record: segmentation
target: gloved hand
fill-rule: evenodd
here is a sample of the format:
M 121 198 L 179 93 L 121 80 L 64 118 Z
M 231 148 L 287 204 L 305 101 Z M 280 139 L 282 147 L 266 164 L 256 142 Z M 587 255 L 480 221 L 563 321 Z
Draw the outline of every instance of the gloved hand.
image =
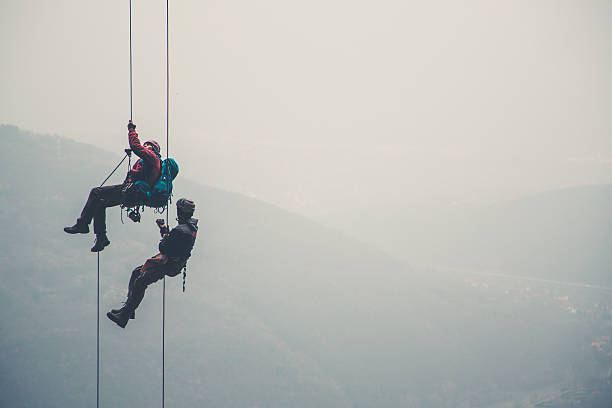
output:
M 136 126 L 130 119 L 127 126 L 128 130 L 132 131 L 136 129 Z
M 160 231 L 160 234 L 163 236 L 169 233 L 169 229 L 167 225 L 165 225 L 165 223 L 164 219 L 157 219 L 156 222 Z

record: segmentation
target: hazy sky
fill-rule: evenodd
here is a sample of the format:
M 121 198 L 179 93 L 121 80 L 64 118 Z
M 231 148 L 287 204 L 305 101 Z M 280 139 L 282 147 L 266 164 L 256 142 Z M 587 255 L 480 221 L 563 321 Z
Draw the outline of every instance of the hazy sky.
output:
M 379 208 L 435 202 L 464 202 L 499 199 L 542 189 L 612 181 L 612 4 L 608 1 L 382 1 L 312 0 L 307 2 L 218 0 L 195 2 L 170 0 L 171 101 L 170 152 L 178 160 L 184 176 L 211 185 L 252 195 L 295 211 L 314 216 L 341 211 L 346 208 Z M 121 153 L 126 144 L 125 124 L 129 116 L 129 1 L 0 1 L 0 95 L 0 122 L 43 133 L 55 133 Z M 133 0 L 134 118 L 143 139 L 155 138 L 165 145 L 165 1 Z

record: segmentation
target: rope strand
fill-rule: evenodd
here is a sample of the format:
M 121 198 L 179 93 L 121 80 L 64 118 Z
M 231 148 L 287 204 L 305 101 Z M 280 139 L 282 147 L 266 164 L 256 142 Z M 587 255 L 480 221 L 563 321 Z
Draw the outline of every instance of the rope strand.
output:
M 133 120 L 133 86 L 132 71 L 133 73 L 132 64 L 132 0 L 130 0 L 129 3 L 129 51 L 130 55 L 129 59 L 130 79 L 130 120 Z
M 166 163 L 168 163 L 169 153 L 169 103 L 170 105 L 169 96 L 169 61 L 169 0 L 166 0 L 166 151 Z M 165 408 L 165 314 L 166 310 L 165 306 L 166 300 L 166 290 L 165 273 L 163 279 L 163 302 L 162 325 L 162 408 Z M 169 215 L 168 200 L 166 203 L 166 225 L 169 225 Z M 168 169 L 167 177 L 171 176 Z
M 100 346 L 99 348 L 100 343 L 99 338 L 100 340 L 100 334 L 99 336 L 100 330 L 100 251 L 97 254 L 97 375 L 96 398 L 96 407 L 99 408 L 99 390 L 100 366 L 99 362 L 100 362 L 99 354 Z
M 97 330 L 96 353 L 96 407 L 99 408 L 100 382 L 100 252 L 97 252 Z M 130 55 L 129 59 L 130 79 L 130 120 L 133 120 L 133 103 L 132 56 L 132 1 L 130 0 L 129 3 L 129 51 Z M 131 156 L 126 149 L 126 154 L 122 159 L 100 185 L 101 188 L 120 166 L 127 156 L 129 158 L 128 163 L 128 172 L 130 169 Z
M 112 171 L 105 179 L 101 184 L 100 187 L 102 187 L 114 173 L 119 167 L 122 164 L 126 157 L 128 157 L 128 155 L 126 152 L 126 156 L 123 157 L 123 158 L 116 166 Z M 129 164 L 128 165 L 129 167 Z

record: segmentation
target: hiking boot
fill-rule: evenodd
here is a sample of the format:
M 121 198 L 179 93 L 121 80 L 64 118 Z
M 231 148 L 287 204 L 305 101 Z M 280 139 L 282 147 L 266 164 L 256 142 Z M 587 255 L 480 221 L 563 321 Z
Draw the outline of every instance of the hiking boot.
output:
M 99 252 L 103 250 L 106 246 L 110 245 L 110 242 L 105 232 L 100 234 L 96 234 L 96 238 L 94 246 L 91 248 L 91 252 Z
M 127 324 L 130 318 L 130 314 L 128 310 L 126 308 L 122 308 L 117 311 L 117 313 L 114 313 L 114 310 L 110 312 L 107 313 L 107 317 L 118 325 L 119 327 L 124 328 Z
M 66 233 L 73 234 L 81 233 L 84 234 L 89 233 L 89 225 L 86 224 L 77 220 L 76 224 L 70 227 L 65 227 L 64 230 Z
M 123 306 L 123 307 L 119 309 L 113 309 L 112 308 L 111 313 L 115 314 L 120 313 L 123 308 L 124 306 L 125 308 L 125 302 Z M 132 311 L 129 317 L 131 319 L 135 319 L 135 311 Z

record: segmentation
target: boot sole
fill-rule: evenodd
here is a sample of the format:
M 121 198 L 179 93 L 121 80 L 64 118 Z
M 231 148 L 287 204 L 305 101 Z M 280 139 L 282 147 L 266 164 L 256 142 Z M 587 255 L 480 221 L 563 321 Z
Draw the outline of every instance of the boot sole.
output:
M 105 248 L 110 245 L 110 241 L 107 241 L 103 246 L 103 247 L 99 249 L 95 248 L 95 245 L 92 249 L 91 247 L 91 252 L 100 252 L 104 250 L 104 248 Z
M 88 230 L 78 231 L 69 230 L 66 228 L 68 227 L 64 228 L 64 232 L 68 233 L 69 234 L 88 234 L 89 232 L 89 228 Z
M 121 322 L 110 312 L 109 312 L 106 314 L 108 318 L 120 327 L 123 328 L 125 328 L 127 324 L 127 320 L 125 323 L 126 324 L 121 324 Z

